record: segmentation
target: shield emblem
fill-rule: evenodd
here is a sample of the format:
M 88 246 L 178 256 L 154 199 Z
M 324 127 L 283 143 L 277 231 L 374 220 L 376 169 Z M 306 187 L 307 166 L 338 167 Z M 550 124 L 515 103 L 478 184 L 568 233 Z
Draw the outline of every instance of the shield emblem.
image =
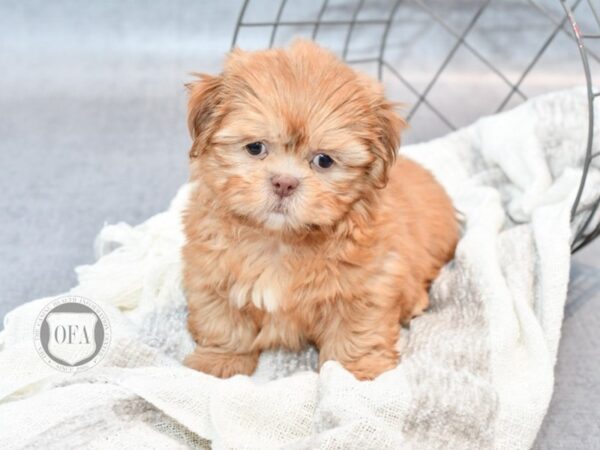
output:
M 74 366 L 93 355 L 97 347 L 96 345 L 94 332 L 98 317 L 92 313 L 54 312 L 47 315 L 46 321 L 49 327 L 49 332 L 48 351 L 53 357 L 61 360 L 72 366 Z

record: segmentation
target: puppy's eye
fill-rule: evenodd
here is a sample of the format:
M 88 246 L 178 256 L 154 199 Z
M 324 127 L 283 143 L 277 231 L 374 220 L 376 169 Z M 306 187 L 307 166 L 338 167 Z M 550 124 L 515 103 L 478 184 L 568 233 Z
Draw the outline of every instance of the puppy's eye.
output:
M 248 153 L 253 156 L 261 156 L 266 155 L 266 146 L 261 142 L 254 142 L 249 144 L 248 143 L 245 147 L 245 148 Z
M 318 154 L 313 158 L 311 162 L 316 166 L 322 169 L 327 169 L 331 167 L 334 163 L 334 160 L 328 155 L 323 153 L 319 153 L 321 154 Z

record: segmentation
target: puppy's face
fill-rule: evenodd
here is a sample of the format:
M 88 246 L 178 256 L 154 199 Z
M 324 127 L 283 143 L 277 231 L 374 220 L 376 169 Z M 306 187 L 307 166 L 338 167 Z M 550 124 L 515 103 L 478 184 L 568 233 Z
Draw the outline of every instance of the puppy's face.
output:
M 309 42 L 299 40 L 288 50 L 277 49 L 258 52 L 234 51 L 227 60 L 224 72 L 218 77 L 201 76 L 199 81 L 190 85 L 189 126 L 194 141 L 190 154 L 192 161 L 192 176 L 212 189 L 218 209 L 255 225 L 290 232 L 332 226 L 344 218 L 356 202 L 370 191 L 385 186 L 388 170 L 394 159 L 403 122 L 384 98 L 379 84 L 351 70 L 330 53 Z

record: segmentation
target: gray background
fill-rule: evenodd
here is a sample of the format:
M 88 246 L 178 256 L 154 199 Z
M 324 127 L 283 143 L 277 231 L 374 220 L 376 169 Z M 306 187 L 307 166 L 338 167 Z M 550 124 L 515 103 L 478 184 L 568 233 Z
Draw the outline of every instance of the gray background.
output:
M 134 224 L 164 209 L 187 175 L 187 151 L 190 144 L 185 124 L 185 91 L 183 86 L 192 71 L 216 72 L 230 43 L 240 1 L 167 1 L 119 0 L 88 2 L 73 0 L 0 0 L 0 317 L 22 302 L 67 291 L 76 282 L 73 267 L 93 261 L 92 241 L 103 224 L 123 221 Z M 600 448 L 600 242 L 574 256 L 570 290 L 556 372 L 556 393 L 536 444 L 536 448 Z M 497 1 L 492 9 L 485 13 L 471 37 L 515 79 L 540 44 L 539 36 L 547 35 L 552 25 L 534 14 L 519 1 Z M 456 125 L 465 125 L 480 115 L 491 113 L 506 93 L 506 86 L 485 74 L 482 66 L 460 51 L 430 95 Z M 396 64 L 416 86 L 423 88 L 452 41 L 442 32 L 421 22 L 417 11 L 401 10 L 391 38 Z M 562 35 L 523 86 L 529 95 L 582 83 L 581 72 L 574 45 Z M 405 141 L 420 141 L 449 131 L 424 108 L 415 116 Z M 478 1 L 455 0 L 430 2 L 461 28 Z M 244 46 L 261 47 L 265 42 L 260 30 L 246 30 L 240 41 Z M 391 98 L 414 103 L 415 97 L 393 81 L 387 82 Z M 274 13 L 277 2 L 263 1 L 252 14 Z M 334 33 L 323 32 L 322 40 L 334 47 L 341 42 Z M 357 53 L 373 50 L 358 38 Z M 341 5 L 333 14 L 345 13 Z M 546 1 L 551 9 L 558 2 Z M 277 39 L 287 39 L 284 31 Z

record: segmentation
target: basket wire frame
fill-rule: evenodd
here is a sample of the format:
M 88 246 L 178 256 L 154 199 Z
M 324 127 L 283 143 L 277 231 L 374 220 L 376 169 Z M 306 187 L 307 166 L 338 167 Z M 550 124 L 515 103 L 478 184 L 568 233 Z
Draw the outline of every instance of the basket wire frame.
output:
M 600 223 L 593 223 L 600 207 L 600 192 L 591 204 L 582 205 L 582 199 L 590 168 L 594 158 L 600 157 L 600 151 L 593 153 L 594 122 L 594 102 L 600 93 L 594 93 L 589 59 L 600 63 L 600 56 L 585 45 L 587 40 L 600 39 L 600 33 L 582 33 L 575 17 L 575 12 L 582 3 L 586 2 L 600 31 L 600 7 L 594 4 L 594 0 L 574 0 L 571 4 L 566 0 L 558 0 L 565 14 L 559 19 L 537 0 L 524 0 L 542 16 L 552 23 L 553 27 L 515 82 L 511 81 L 502 69 L 466 40 L 468 36 L 493 0 L 482 0 L 462 31 L 457 29 L 423 0 L 390 0 L 391 7 L 385 19 L 360 19 L 360 14 L 365 6 L 365 0 L 357 0 L 349 20 L 324 20 L 325 15 L 331 6 L 330 0 L 323 0 L 315 20 L 281 20 L 289 0 L 279 0 L 274 21 L 246 21 L 246 15 L 250 0 L 244 0 L 237 21 L 232 40 L 232 49 L 238 43 L 240 31 L 245 28 L 271 28 L 268 47 L 273 47 L 279 29 L 283 27 L 312 27 L 311 39 L 317 40 L 320 31 L 326 27 L 347 27 L 341 57 L 349 64 L 376 63 L 378 80 L 383 80 L 384 68 L 417 98 L 405 117 L 410 121 L 421 107 L 426 107 L 451 130 L 457 129 L 456 125 L 429 100 L 428 96 L 460 48 L 466 50 L 508 87 L 509 91 L 496 108 L 495 112 L 502 112 L 515 97 L 522 101 L 529 99 L 522 89 L 522 84 L 558 35 L 565 34 L 577 45 L 585 77 L 588 105 L 588 127 L 582 177 L 571 212 L 571 219 L 577 223 L 571 246 L 572 252 L 576 252 L 600 235 Z M 406 2 L 418 8 L 456 40 L 423 89 L 419 89 L 405 77 L 386 58 L 386 51 L 393 23 L 399 9 Z M 349 58 L 350 43 L 358 26 L 376 26 L 384 28 L 376 56 L 356 59 Z

